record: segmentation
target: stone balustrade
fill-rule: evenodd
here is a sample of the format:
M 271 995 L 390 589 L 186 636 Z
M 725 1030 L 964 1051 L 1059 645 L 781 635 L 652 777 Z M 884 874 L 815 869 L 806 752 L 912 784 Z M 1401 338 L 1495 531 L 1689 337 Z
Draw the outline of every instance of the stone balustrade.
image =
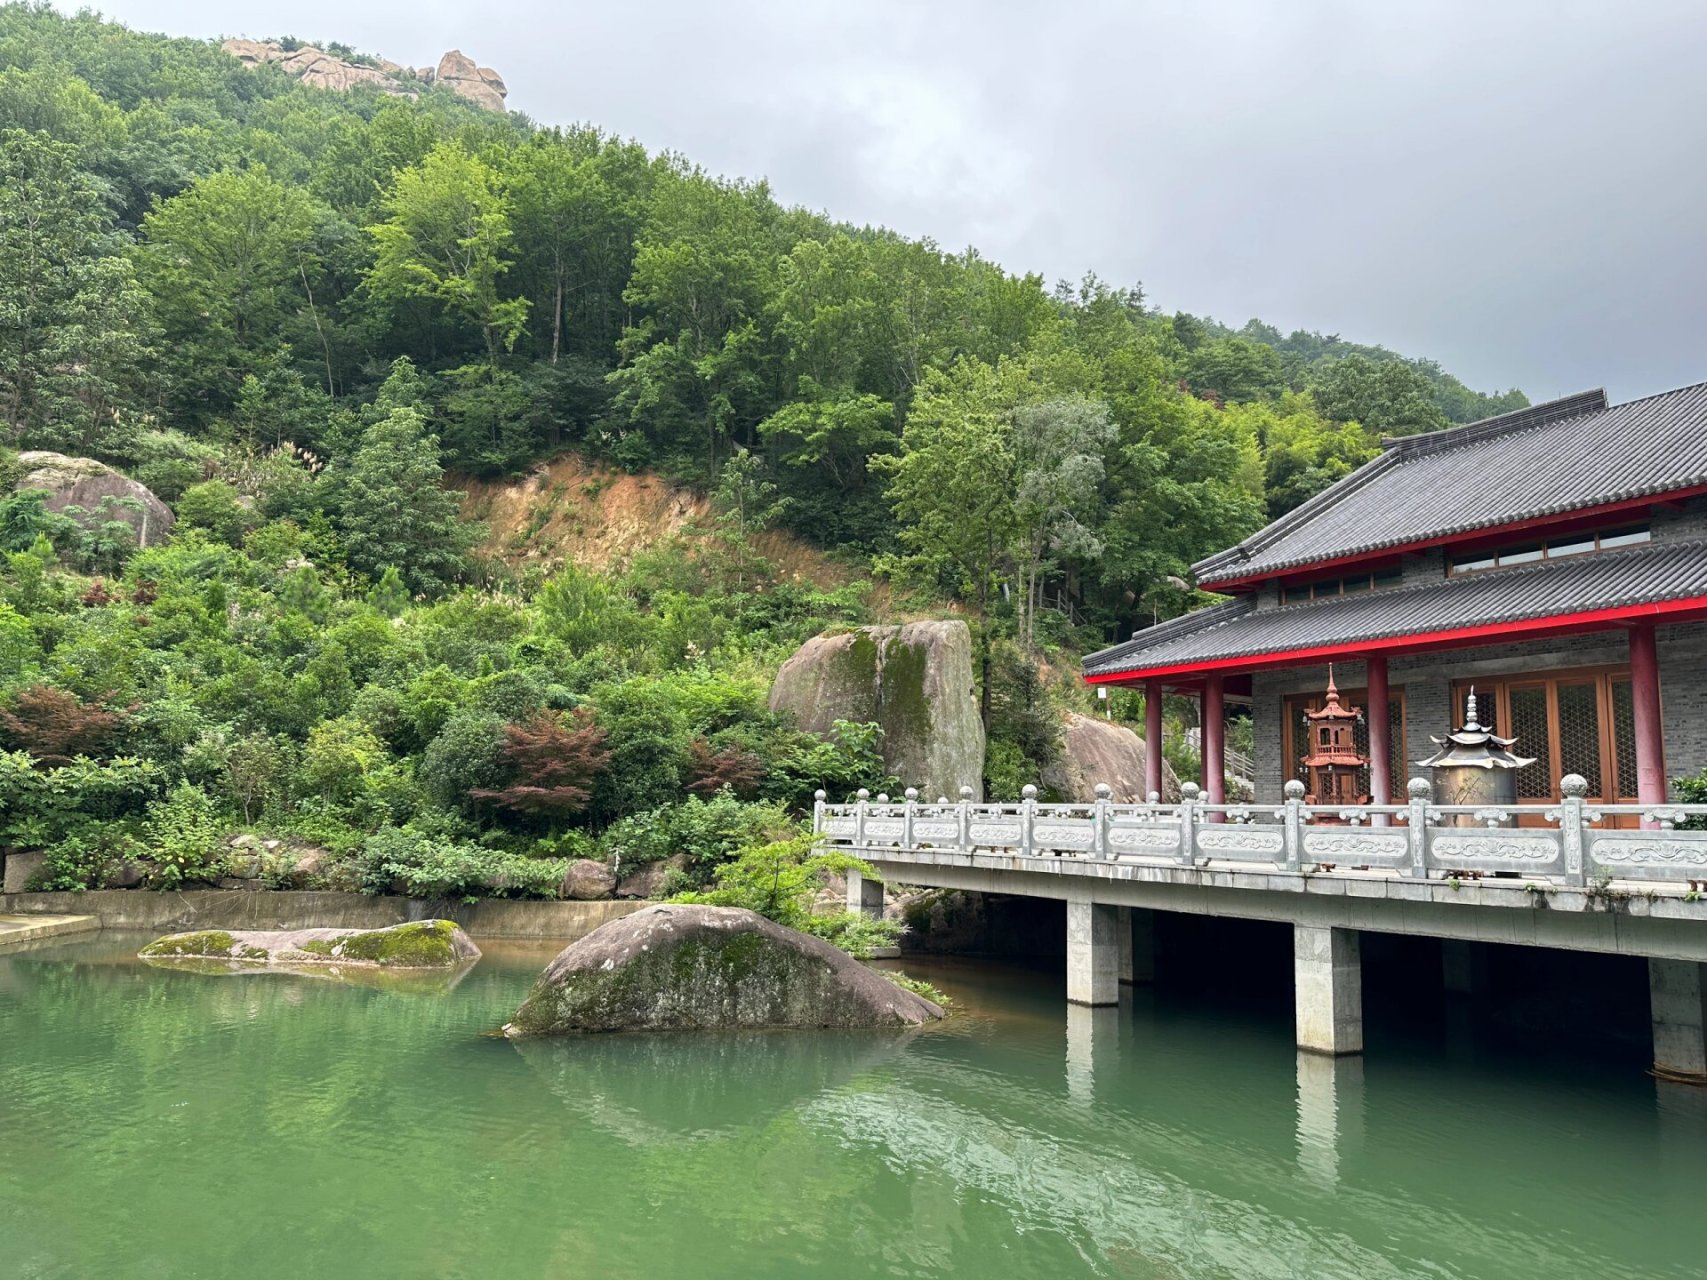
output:
M 1572 774 L 1562 780 L 1563 801 L 1548 806 L 1437 805 L 1427 779 L 1412 779 L 1406 804 L 1330 807 L 1305 804 L 1301 783 L 1289 782 L 1281 805 L 1207 803 L 1193 784 L 1185 784 L 1181 803 L 1114 804 L 1105 785 L 1091 804 L 1044 804 L 1030 785 L 1019 804 L 973 804 L 969 788 L 957 800 L 924 801 L 911 787 L 899 802 L 861 790 L 852 804 L 831 804 L 818 792 L 813 829 L 827 845 L 867 856 L 879 851 L 886 861 L 905 860 L 909 852 L 933 851 L 1101 862 L 1126 861 L 1200 868 L 1239 863 L 1253 870 L 1305 873 L 1344 869 L 1436 880 L 1502 875 L 1578 888 L 1608 881 L 1659 881 L 1707 888 L 1707 830 L 1678 829 L 1691 818 L 1707 821 L 1707 805 L 1628 805 L 1589 803 L 1585 778 Z M 1619 817 L 1641 826 L 1606 826 Z

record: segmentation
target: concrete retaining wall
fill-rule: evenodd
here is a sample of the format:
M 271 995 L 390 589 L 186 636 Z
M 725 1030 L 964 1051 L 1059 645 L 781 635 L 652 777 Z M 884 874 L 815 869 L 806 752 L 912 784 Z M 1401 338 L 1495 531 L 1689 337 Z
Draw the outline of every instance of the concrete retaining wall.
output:
M 566 901 L 484 900 L 473 903 L 421 900 L 334 892 L 216 890 L 172 892 L 133 890 L 93 890 L 79 893 L 58 892 L 0 895 L 0 913 L 95 916 L 103 928 L 151 930 L 161 933 L 194 929 L 281 929 L 315 927 L 367 929 L 434 917 L 455 920 L 473 937 L 572 942 L 601 925 L 647 905 L 640 901 Z

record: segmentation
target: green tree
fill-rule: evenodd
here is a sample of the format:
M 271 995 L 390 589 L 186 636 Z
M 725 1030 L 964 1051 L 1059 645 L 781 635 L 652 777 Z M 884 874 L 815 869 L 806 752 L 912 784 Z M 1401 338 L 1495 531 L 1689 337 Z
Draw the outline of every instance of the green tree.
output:
M 4 422 L 7 444 L 30 443 L 80 452 L 110 451 L 118 440 L 118 416 L 135 403 L 139 364 L 145 356 L 145 302 L 128 263 L 116 254 L 100 185 L 78 168 L 78 149 L 42 134 L 7 128 L 0 132 L 0 422 Z
M 463 556 L 478 535 L 478 529 L 460 521 L 460 493 L 443 489 L 437 438 L 427 433 L 418 411 L 398 407 L 368 428 L 342 482 L 338 521 L 351 567 L 376 579 L 394 567 L 414 593 L 437 594 L 463 572 Z
M 1040 605 L 1041 579 L 1064 555 L 1090 560 L 1102 554 L 1102 542 L 1093 529 L 1104 467 L 1104 454 L 1116 434 L 1106 406 L 1082 396 L 1067 396 L 1021 406 L 1013 413 L 1012 450 L 1017 485 L 1015 491 L 1014 547 L 1021 593 L 1020 640 L 1028 649 L 1034 645 L 1035 616 Z
M 528 299 L 500 297 L 499 281 L 510 266 L 510 204 L 494 169 L 456 143 L 439 143 L 419 164 L 400 172 L 382 205 L 385 219 L 368 227 L 377 255 L 365 281 L 375 297 L 395 303 L 423 301 L 436 313 L 473 325 L 482 336 L 489 373 L 495 377 L 500 353 L 511 349 L 526 323 Z
M 1316 377 L 1310 388 L 1323 415 L 1337 422 L 1357 422 L 1375 439 L 1388 435 L 1413 434 L 1447 427 L 1448 419 L 1436 403 L 1428 377 L 1410 363 L 1395 358 L 1380 360 L 1356 353 L 1330 363 Z
M 237 405 L 246 376 L 267 374 L 291 317 L 309 308 L 313 282 L 320 270 L 315 242 L 316 212 L 312 199 L 296 187 L 274 179 L 263 164 L 243 171 L 224 171 L 201 178 L 178 195 L 157 205 L 145 218 L 136 258 L 141 281 L 152 299 L 166 338 L 166 374 L 173 406 L 203 423 Z

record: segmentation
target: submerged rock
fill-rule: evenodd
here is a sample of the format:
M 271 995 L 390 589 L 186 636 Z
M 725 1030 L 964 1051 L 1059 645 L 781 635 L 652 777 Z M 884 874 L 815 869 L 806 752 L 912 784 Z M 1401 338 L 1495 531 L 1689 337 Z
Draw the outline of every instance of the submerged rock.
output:
M 957 796 L 962 785 L 981 792 L 986 741 L 975 692 L 970 631 L 964 622 L 952 620 L 869 627 L 808 640 L 780 667 L 769 696 L 770 710 L 791 712 L 802 730 L 828 736 L 837 720 L 882 725 L 881 747 L 886 768 L 904 783 L 916 786 L 927 796 Z
M 750 911 L 730 907 L 660 904 L 605 924 L 565 949 L 551 963 L 504 1032 L 511 1037 L 572 1032 L 714 1030 L 745 1028 L 898 1028 L 918 1025 L 944 1017 L 942 1008 L 901 987 L 822 940 L 779 925 Z
M 148 960 L 202 960 L 233 961 L 241 964 L 296 966 L 327 964 L 419 969 L 451 967 L 479 957 L 480 951 L 462 929 L 449 920 L 426 920 L 370 930 L 328 929 L 324 928 L 275 931 L 240 931 L 206 930 L 168 935 L 149 944 L 138 954 Z

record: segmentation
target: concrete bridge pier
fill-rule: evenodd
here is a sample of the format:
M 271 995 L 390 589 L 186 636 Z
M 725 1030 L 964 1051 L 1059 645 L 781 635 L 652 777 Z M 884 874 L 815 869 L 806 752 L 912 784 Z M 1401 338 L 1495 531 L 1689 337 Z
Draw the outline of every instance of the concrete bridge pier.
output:
M 1119 949 L 1118 979 L 1121 984 L 1134 985 L 1153 983 L 1155 977 L 1155 911 L 1146 908 L 1117 907 L 1117 934 Z
M 1119 999 L 1121 954 L 1120 933 L 1120 907 L 1070 899 L 1066 902 L 1067 924 L 1067 997 L 1070 1003 L 1089 1006 L 1118 1005 Z
M 1654 1064 L 1656 1070 L 1676 1076 L 1695 1076 L 1707 1083 L 1707 972 L 1707 967 L 1699 962 L 1655 959 L 1649 959 L 1650 998 Z
M 883 915 L 885 886 L 882 881 L 865 877 L 854 871 L 846 873 L 846 908 L 849 912 L 861 914 L 873 919 L 880 919 Z
M 1357 930 L 1298 924 L 1294 926 L 1296 1041 L 1298 1049 L 1330 1055 L 1358 1054 L 1363 1051 L 1360 944 Z

